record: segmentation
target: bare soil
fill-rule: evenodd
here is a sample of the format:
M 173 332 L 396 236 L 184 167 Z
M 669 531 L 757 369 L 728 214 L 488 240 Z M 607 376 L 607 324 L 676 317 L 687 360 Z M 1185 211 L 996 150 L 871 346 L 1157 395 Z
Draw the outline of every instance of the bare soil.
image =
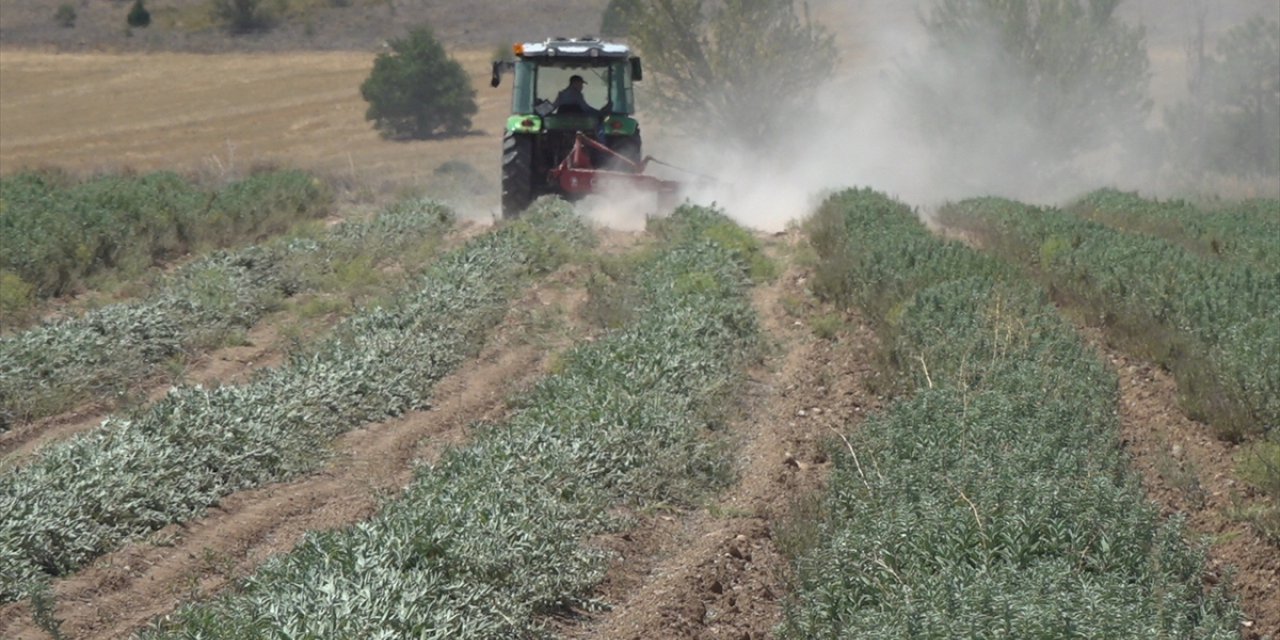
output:
M 318 473 L 296 480 L 229 495 L 199 520 L 171 526 L 98 560 L 89 568 L 54 583 L 55 617 L 63 621 L 61 632 L 75 638 L 122 638 L 172 611 L 183 601 L 211 596 L 249 574 L 271 556 L 291 550 L 307 531 L 342 527 L 372 516 L 382 499 L 398 492 L 410 482 L 413 468 L 420 460 L 433 461 L 448 447 L 464 442 L 471 424 L 477 420 L 497 421 L 507 412 L 506 399 L 544 373 L 552 353 L 568 345 L 577 332 L 577 310 L 585 299 L 583 266 L 569 266 L 525 293 L 479 356 L 439 383 L 432 393 L 439 400 L 433 407 L 352 431 L 337 440 L 334 460 Z M 32 618 L 29 601 L 0 607 L 0 638 L 48 638 Z M 548 335 L 536 320 L 541 313 L 561 318 L 559 334 Z M 614 233 L 610 242 L 615 246 L 625 245 L 625 239 Z
M 610 611 L 562 621 L 556 630 L 568 638 L 655 639 L 769 638 L 782 617 L 782 601 L 788 591 L 789 561 L 780 547 L 779 534 L 791 520 L 797 506 L 814 497 L 824 485 L 830 463 L 823 444 L 833 438 L 833 429 L 847 430 L 880 403 L 863 385 L 874 373 L 869 363 L 876 338 L 856 316 L 848 317 L 848 330 L 835 343 L 817 338 L 803 320 L 784 311 L 783 298 L 805 290 L 805 274 L 793 267 L 775 282 L 755 291 L 753 303 L 775 348 L 763 364 L 749 372 L 750 382 L 741 417 L 730 424 L 727 435 L 736 442 L 739 480 L 700 510 L 638 514 L 639 526 L 629 532 L 607 537 L 598 542 L 617 556 L 597 595 L 612 606 Z M 781 242 L 797 242 L 794 234 Z

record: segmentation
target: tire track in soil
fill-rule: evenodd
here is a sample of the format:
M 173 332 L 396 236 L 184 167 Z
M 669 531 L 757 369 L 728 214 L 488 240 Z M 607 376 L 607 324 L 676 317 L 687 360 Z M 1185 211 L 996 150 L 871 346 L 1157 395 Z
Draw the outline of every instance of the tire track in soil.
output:
M 1104 333 L 1097 329 L 1081 329 L 1081 333 L 1118 375 L 1120 396 L 1121 444 L 1131 457 L 1131 465 L 1140 475 L 1148 499 L 1160 507 L 1163 517 L 1184 514 L 1192 544 L 1196 538 L 1207 538 L 1206 585 L 1215 586 L 1231 573 L 1235 592 L 1239 598 L 1246 617 L 1241 636 L 1246 640 L 1280 639 L 1280 549 L 1266 542 L 1248 523 L 1230 517 L 1236 499 L 1249 503 L 1253 490 L 1235 478 L 1234 461 L 1240 447 L 1214 438 L 1209 426 L 1188 418 L 1179 407 L 1177 385 L 1171 374 L 1157 366 L 1106 346 Z
M 350 431 L 334 441 L 335 458 L 319 472 L 297 480 L 239 492 L 223 499 L 199 520 L 169 527 L 100 559 L 73 576 L 55 581 L 56 618 L 62 620 L 62 633 L 73 638 L 124 638 L 194 597 L 209 597 L 248 575 L 271 556 L 290 551 L 307 531 L 331 529 L 349 525 L 374 515 L 382 497 L 402 490 L 411 480 L 416 460 L 435 460 L 448 447 L 463 443 L 475 420 L 499 420 L 507 410 L 507 400 L 513 391 L 527 387 L 546 370 L 549 354 L 566 345 L 575 327 L 552 339 L 551 348 L 540 348 L 531 317 L 540 308 L 564 309 L 565 322 L 576 324 L 580 306 L 587 296 L 582 288 L 585 269 L 571 265 L 531 287 L 512 309 L 478 356 L 435 385 L 433 407 Z M 50 638 L 34 623 L 29 600 L 0 607 L 0 638 Z
M 629 532 L 602 537 L 595 542 L 618 557 L 596 595 L 614 606 L 610 612 L 551 622 L 557 632 L 567 638 L 651 639 L 756 639 L 769 637 L 782 618 L 782 603 L 788 590 L 789 561 L 780 550 L 776 536 L 800 502 L 823 488 L 830 464 L 822 447 L 836 429 L 846 429 L 878 406 L 879 400 L 867 391 L 865 383 L 874 374 L 870 355 L 876 344 L 874 334 L 855 316 L 848 316 L 850 329 L 837 344 L 820 339 L 784 310 L 783 296 L 806 291 L 805 276 L 793 266 L 778 280 L 753 292 L 753 303 L 769 338 L 780 348 L 750 373 L 751 388 L 741 417 L 729 424 L 729 435 L 738 441 L 739 481 L 717 497 L 715 508 L 638 517 L 640 525 Z M 794 233 L 780 242 L 798 243 Z

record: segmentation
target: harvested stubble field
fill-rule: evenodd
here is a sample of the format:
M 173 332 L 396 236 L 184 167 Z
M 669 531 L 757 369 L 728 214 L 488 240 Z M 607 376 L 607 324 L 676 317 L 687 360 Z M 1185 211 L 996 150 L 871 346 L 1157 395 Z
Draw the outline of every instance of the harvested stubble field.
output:
M 203 384 L 168 398 L 153 379 L 104 426 L 103 400 L 80 400 L 0 436 L 0 489 L 41 496 L 37 505 L 0 501 L 1 593 L 28 588 L 37 596 L 0 605 L 0 638 L 120 638 L 151 629 L 153 637 L 234 637 L 301 632 L 397 637 L 411 629 L 514 638 L 538 628 L 569 638 L 717 638 L 820 637 L 857 628 L 862 637 L 1055 632 L 1074 627 L 1111 634 L 1128 621 L 1130 637 L 1274 637 L 1280 633 L 1280 551 L 1253 524 L 1266 498 L 1236 471 L 1247 444 L 1225 443 L 1183 412 L 1176 379 L 1058 298 L 1035 293 L 1032 276 L 930 237 L 895 203 L 871 215 L 883 243 L 842 255 L 817 223 L 773 237 L 745 232 L 704 210 L 638 234 L 596 229 L 579 245 L 568 232 L 459 225 L 431 242 L 471 279 L 493 278 L 501 294 L 470 311 L 467 344 L 417 345 L 421 367 L 394 358 L 407 333 L 431 334 L 386 310 L 408 306 L 416 276 L 436 266 L 435 254 L 370 263 L 345 258 L 321 292 L 254 319 L 241 342 L 197 353 L 173 379 Z M 340 192 L 328 228 L 418 193 L 465 195 L 459 215 L 487 220 L 496 208 L 495 174 L 507 92 L 487 89 L 489 48 L 456 52 L 478 87 L 477 134 L 458 139 L 391 143 L 373 133 L 356 89 L 373 62 L 371 53 L 66 53 L 0 48 L 0 174 L 47 166 L 88 173 L 168 169 L 217 181 L 269 164 L 312 171 Z M 271 390 L 312 424 L 336 417 L 321 437 L 289 431 L 287 455 L 257 445 L 224 467 L 263 468 L 252 482 L 233 481 L 214 455 L 200 464 L 219 481 L 193 480 L 169 468 L 162 490 L 197 484 L 202 493 L 161 513 L 164 500 L 124 486 L 131 508 L 93 502 L 95 486 L 43 490 L 30 479 L 42 456 L 126 449 L 120 469 L 145 466 L 145 438 L 189 436 L 218 396 L 234 405 Z M 528 257 L 515 266 L 456 254 L 495 235 L 522 235 Z M 1059 379 L 1058 423 L 1032 406 L 1036 375 Z M 885 287 L 852 302 L 823 288 L 844 278 Z M 355 363 L 387 389 L 353 389 L 343 363 Z M 828 201 L 825 208 L 844 213 L 880 196 L 858 192 Z M 73 518 L 96 537 L 61 538 L 53 521 Z M 290 395 L 328 377 L 339 385 L 291 406 Z M 475 168 L 473 183 L 435 173 L 448 160 Z M 883 253 L 897 241 L 921 259 L 910 267 Z M 218 436 L 213 429 L 185 446 L 196 457 Z M 969 228 L 967 241 L 993 255 L 990 239 Z M 1054 317 L 1048 302 L 1059 302 L 1079 328 Z M 252 410 L 234 420 L 290 421 Z M 999 290 L 973 284 L 974 273 L 1002 281 Z M 1214 591 L 1231 582 L 1239 608 Z M 924 559 L 925 544 L 955 556 Z M 1072 510 L 1101 496 L 1106 508 Z M 27 536 L 38 521 L 48 545 Z M 926 339 L 944 328 L 955 344 Z M 1045 499 L 1046 486 L 1069 505 Z M 1055 456 L 1063 441 L 1079 449 Z
M 430 184 L 439 165 L 449 160 L 467 162 L 484 178 L 496 174 L 502 122 L 509 107 L 509 94 L 486 87 L 490 52 L 461 51 L 453 54 L 477 80 L 476 133 L 460 139 L 404 142 L 382 140 L 363 117 L 366 106 L 357 89 L 372 67 L 373 55 L 363 52 L 314 52 L 273 54 L 99 53 L 85 54 L 3 49 L 0 55 L 0 170 L 7 174 L 26 168 L 55 167 L 87 172 L 172 170 L 219 175 L 238 175 L 257 165 L 279 164 L 314 171 L 381 192 Z M 478 206 L 496 207 L 496 195 Z

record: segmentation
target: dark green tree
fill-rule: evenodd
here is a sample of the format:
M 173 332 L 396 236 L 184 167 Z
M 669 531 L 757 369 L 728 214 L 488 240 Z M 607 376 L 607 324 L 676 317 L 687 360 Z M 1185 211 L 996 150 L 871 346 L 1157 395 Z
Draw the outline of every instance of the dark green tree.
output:
M 127 16 L 127 23 L 130 27 L 137 28 L 144 28 L 150 25 L 151 19 L 150 12 L 146 9 L 142 0 L 135 0 Z
M 1194 172 L 1213 171 L 1236 175 L 1275 175 L 1280 173 L 1280 23 L 1256 17 L 1228 31 L 1219 41 L 1215 55 L 1202 58 L 1198 73 L 1193 74 L 1189 99 L 1166 111 L 1165 118 L 1175 158 L 1184 169 Z
M 972 153 L 996 136 L 1012 141 L 1001 149 L 1015 162 L 1032 148 L 1049 173 L 1086 151 L 1097 149 L 1142 131 L 1151 106 L 1148 94 L 1149 67 L 1143 28 L 1124 24 L 1114 14 L 1121 0 L 935 0 L 932 11 L 922 18 L 931 45 L 921 64 L 910 67 L 901 77 L 907 88 L 907 107 L 920 116 L 920 124 L 927 137 L 962 154 Z
M 838 59 L 832 35 L 811 21 L 806 11 L 791 0 L 642 0 L 631 25 L 630 39 L 647 60 L 646 92 L 654 100 L 656 112 L 676 128 L 692 136 L 734 140 L 749 145 L 770 142 L 793 124 L 812 114 L 809 102 Z
M 471 127 L 471 118 L 477 111 L 474 89 L 466 72 L 457 61 L 449 57 L 430 29 L 424 26 L 413 29 L 406 37 L 389 42 L 390 52 L 377 55 L 371 74 L 361 86 L 361 95 L 370 104 L 366 116 L 385 137 L 423 139 L 441 135 L 460 135 Z

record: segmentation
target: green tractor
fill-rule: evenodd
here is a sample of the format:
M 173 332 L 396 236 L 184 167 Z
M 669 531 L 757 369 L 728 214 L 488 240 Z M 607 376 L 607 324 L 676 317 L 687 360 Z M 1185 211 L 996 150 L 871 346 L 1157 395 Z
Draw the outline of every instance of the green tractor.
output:
M 502 216 L 515 217 L 540 195 L 553 194 L 572 200 L 603 189 L 607 185 L 622 184 L 667 195 L 675 194 L 677 184 L 642 175 L 649 158 L 642 158 L 639 123 L 632 117 L 635 109 L 633 82 L 642 79 L 641 61 L 625 46 L 588 37 L 579 39 L 552 38 L 542 42 L 517 43 L 513 46 L 514 60 L 494 61 L 491 86 L 498 87 L 505 72 L 514 75 L 512 115 L 508 118 L 503 139 L 502 180 Z M 580 99 L 571 103 L 561 96 L 572 83 Z

